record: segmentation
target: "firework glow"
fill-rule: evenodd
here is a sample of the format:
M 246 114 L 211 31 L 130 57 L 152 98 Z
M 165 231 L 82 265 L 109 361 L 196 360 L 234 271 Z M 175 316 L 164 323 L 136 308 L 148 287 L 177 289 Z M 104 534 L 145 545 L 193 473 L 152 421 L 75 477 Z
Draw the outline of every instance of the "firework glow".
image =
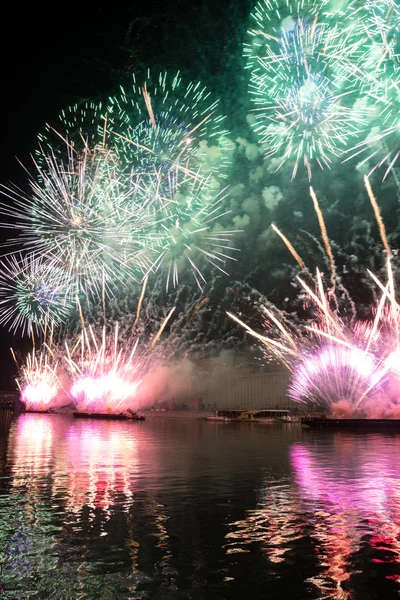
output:
M 121 344 L 118 339 L 118 324 L 116 324 L 113 337 L 106 336 L 106 331 L 103 327 L 101 340 L 97 340 L 91 327 L 88 332 L 84 330 L 81 334 L 79 343 L 71 351 L 67 345 L 66 356 L 73 382 L 70 388 L 69 393 L 78 411 L 83 412 L 107 413 L 118 412 L 131 407 L 141 383 L 140 371 L 143 366 L 136 354 L 137 341 L 130 351 L 126 352 L 125 344 Z M 74 351 L 78 353 L 74 360 Z
M 145 348 L 139 347 L 139 336 L 128 345 L 125 340 L 119 338 L 119 323 L 115 324 L 113 335 L 107 335 L 105 325 L 100 335 L 96 335 L 92 327 L 84 328 L 78 340 L 71 349 L 66 343 L 66 351 L 65 358 L 71 382 L 68 393 L 79 413 L 118 414 L 128 410 L 137 409 L 141 404 L 141 392 L 143 381 L 146 377 L 151 377 L 153 357 L 152 353 L 172 315 L 176 308 L 172 308 L 162 322 L 151 343 Z M 135 323 L 136 325 L 140 312 L 140 302 Z
M 19 375 L 17 379 L 17 384 L 21 395 L 21 399 L 27 411 L 44 412 L 60 403 L 63 396 L 59 376 L 60 375 L 59 364 L 55 356 L 47 346 L 39 352 L 33 349 L 19 369 Z

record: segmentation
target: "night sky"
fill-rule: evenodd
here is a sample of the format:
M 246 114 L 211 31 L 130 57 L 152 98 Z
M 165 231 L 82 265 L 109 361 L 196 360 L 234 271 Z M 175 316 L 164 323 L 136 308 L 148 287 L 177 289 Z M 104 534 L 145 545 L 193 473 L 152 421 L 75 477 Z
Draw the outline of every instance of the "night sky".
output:
M 1 52 L 2 58 L 2 114 L 0 182 L 26 186 L 26 176 L 16 157 L 27 166 L 39 132 L 43 131 L 46 122 L 54 123 L 63 107 L 86 100 L 101 100 L 118 91 L 119 85 L 128 86 L 133 71 L 140 76 L 149 67 L 154 71 L 180 71 L 185 80 L 201 80 L 220 101 L 220 107 L 237 148 L 230 178 L 232 217 L 227 225 L 242 226 L 244 231 L 238 243 L 241 250 L 239 261 L 229 268 L 230 278 L 220 279 L 208 290 L 210 311 L 203 324 L 209 342 L 231 336 L 235 329 L 223 314 L 242 295 L 252 298 L 247 304 L 248 316 L 252 316 L 253 298 L 260 296 L 286 310 L 298 310 L 295 300 L 298 290 L 292 283 L 297 268 L 287 250 L 271 231 L 270 224 L 274 222 L 291 237 L 312 272 L 316 266 L 326 270 L 327 261 L 321 250 L 319 226 L 309 198 L 309 184 L 304 169 L 291 183 L 291 167 L 272 174 L 246 119 L 250 108 L 242 51 L 249 15 L 255 3 L 251 0 L 176 0 L 164 2 L 149 0 L 143 3 L 116 2 L 105 5 L 58 5 L 50 10 L 40 3 L 25 5 L 8 3 L 2 10 Z M 378 231 L 363 187 L 362 174 L 355 174 L 354 164 L 338 164 L 330 171 L 316 172 L 313 183 L 322 207 L 343 283 L 355 298 L 361 315 L 367 314 L 373 298 L 366 282 L 365 269 L 370 268 L 378 273 L 383 264 Z M 392 180 L 382 184 L 378 176 L 372 182 L 380 202 L 393 249 L 399 247 L 398 206 L 397 193 Z M 2 330 L 0 334 L 0 361 L 4 366 L 0 374 L 0 388 L 12 388 L 13 375 L 9 350 L 10 344 L 23 349 L 27 345 Z M 267 203 L 271 190 L 277 190 L 283 199 L 275 206 Z M 211 310 L 212 301 L 221 312 Z M 0 240 L 8 234 L 0 230 Z M 227 288 L 236 290 L 233 297 Z
M 63 107 L 89 99 L 101 99 L 118 90 L 118 85 L 129 83 L 131 72 L 142 73 L 149 67 L 159 70 L 181 70 L 189 78 L 202 78 L 216 93 L 219 85 L 225 86 L 227 80 L 231 81 L 230 100 L 239 101 L 235 88 L 235 79 L 227 76 L 227 65 L 235 59 L 241 61 L 241 44 L 237 37 L 245 31 L 243 23 L 253 3 L 248 0 L 231 2 L 223 0 L 216 3 L 211 0 L 193 2 L 182 0 L 163 2 L 149 0 L 145 2 L 83 3 L 76 5 L 58 5 L 7 3 L 2 9 L 2 27 L 0 39 L 2 62 L 2 103 L 1 162 L 0 183 L 13 182 L 22 187 L 26 186 L 26 176 L 17 158 L 25 165 L 29 165 L 30 155 L 34 149 L 38 132 L 42 131 L 46 122 L 54 122 Z M 0 372 L 0 388 L 6 389 L 13 388 L 13 364 L 9 355 L 9 347 L 13 345 L 22 349 L 29 347 L 29 342 L 19 340 L 2 329 L 0 333 L 0 360 L 4 367 Z M 0 230 L 0 239 L 4 241 L 9 232 Z M 238 80 L 244 78 L 240 72 Z

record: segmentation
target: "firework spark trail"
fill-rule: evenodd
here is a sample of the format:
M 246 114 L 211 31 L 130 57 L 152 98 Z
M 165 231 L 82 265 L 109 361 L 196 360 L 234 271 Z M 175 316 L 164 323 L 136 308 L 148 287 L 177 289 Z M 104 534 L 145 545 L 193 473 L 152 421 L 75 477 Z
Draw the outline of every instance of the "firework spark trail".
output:
M 157 127 L 152 107 L 151 102 L 150 96 L 147 90 L 146 83 L 142 88 L 142 93 L 145 103 L 146 107 L 152 126 L 155 131 L 157 130 Z
M 336 268 L 334 259 L 325 223 L 322 212 L 319 205 L 318 200 L 312 187 L 310 187 L 310 194 L 313 201 L 315 211 L 317 215 L 322 237 L 327 255 L 329 260 L 331 272 L 331 277 L 332 287 L 334 291 L 336 280 Z
M 340 334 L 343 335 L 341 326 L 337 319 L 331 312 L 328 307 L 328 304 L 325 296 L 318 297 L 311 289 L 301 278 L 297 276 L 296 278 L 300 283 L 309 296 L 320 309 L 324 319 L 324 322 L 329 330 L 331 326 Z
M 147 275 L 144 279 L 140 297 L 138 303 L 135 321 L 134 322 L 132 328 L 132 332 L 133 332 L 138 321 L 140 317 L 141 308 L 146 289 L 148 279 Z
M 382 241 L 388 260 L 391 260 L 392 254 L 389 244 L 387 240 L 385 226 L 383 222 L 378 204 L 371 188 L 369 180 L 367 176 L 365 176 L 364 181 L 370 201 L 374 211 L 375 216 L 379 229 Z
M 285 328 L 281 322 L 274 316 L 272 312 L 267 309 L 266 307 L 262 307 L 262 308 L 265 313 L 275 324 L 279 329 L 283 335 L 288 341 L 297 352 L 298 348 L 293 338 Z
M 170 319 L 176 308 L 177 307 L 173 307 L 170 311 L 167 316 L 164 320 L 159 330 L 156 335 L 151 344 L 150 349 L 154 348 L 154 347 L 160 338 L 167 324 Z
M 237 317 L 228 311 L 225 313 L 233 320 L 239 324 L 251 335 L 260 341 L 265 345 L 269 347 L 274 347 L 288 354 L 296 357 L 298 353 L 289 347 L 271 338 L 261 335 L 256 332 Z M 278 354 L 279 358 L 281 356 Z
M 274 231 L 279 235 L 294 258 L 301 268 L 303 271 L 306 267 L 303 261 L 291 243 L 281 231 L 272 223 L 271 226 Z

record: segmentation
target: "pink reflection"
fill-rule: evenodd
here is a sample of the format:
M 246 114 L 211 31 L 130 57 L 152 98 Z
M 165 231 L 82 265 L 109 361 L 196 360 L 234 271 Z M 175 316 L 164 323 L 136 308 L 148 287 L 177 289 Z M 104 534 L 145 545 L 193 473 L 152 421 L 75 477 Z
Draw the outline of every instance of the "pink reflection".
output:
M 54 439 L 54 416 L 30 414 L 24 414 L 19 416 L 16 429 L 10 434 L 9 453 L 9 458 L 12 464 L 12 471 L 15 476 L 13 479 L 13 485 L 18 486 L 27 484 L 33 484 L 35 476 L 46 475 L 50 469 L 50 464 L 52 460 L 52 447 Z
M 310 580 L 324 593 L 334 593 L 333 598 L 348 598 L 353 596 L 348 590 L 343 589 L 342 584 L 348 580 L 352 571 L 351 560 L 353 553 L 357 552 L 365 542 L 364 535 L 371 535 L 368 544 L 379 554 L 382 550 L 382 558 L 374 558 L 375 562 L 398 562 L 400 547 L 398 539 L 400 532 L 400 483 L 398 475 L 393 468 L 396 453 L 400 456 L 400 445 L 391 441 L 389 450 L 381 438 L 367 438 L 364 442 L 358 437 L 339 434 L 334 439 L 335 466 L 327 462 L 325 451 L 316 449 L 300 444 L 292 446 L 291 457 L 297 483 L 299 487 L 302 501 L 315 518 L 313 536 L 316 541 L 315 548 L 320 562 L 324 567 L 324 573 Z
M 67 436 L 68 476 L 67 484 L 69 497 L 68 502 L 69 508 L 74 512 L 78 512 L 86 505 L 93 509 L 101 509 L 109 518 L 111 505 L 128 505 L 127 501 L 132 497 L 132 473 L 136 472 L 137 458 L 137 444 L 131 424 L 104 422 L 100 425 L 89 421 L 75 423 L 69 430 Z

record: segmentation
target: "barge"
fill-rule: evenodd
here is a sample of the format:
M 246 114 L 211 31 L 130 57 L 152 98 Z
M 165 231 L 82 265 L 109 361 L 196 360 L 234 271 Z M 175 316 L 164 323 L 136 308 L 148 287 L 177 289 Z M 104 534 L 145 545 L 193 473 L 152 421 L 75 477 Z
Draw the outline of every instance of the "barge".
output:
M 129 414 L 123 413 L 118 414 L 108 413 L 90 413 L 74 411 L 73 414 L 74 418 L 98 419 L 115 420 L 123 420 L 144 421 L 145 417 L 136 413 Z
M 303 418 L 301 423 L 311 428 L 343 430 L 362 431 L 396 431 L 400 432 L 400 419 L 348 418 Z

